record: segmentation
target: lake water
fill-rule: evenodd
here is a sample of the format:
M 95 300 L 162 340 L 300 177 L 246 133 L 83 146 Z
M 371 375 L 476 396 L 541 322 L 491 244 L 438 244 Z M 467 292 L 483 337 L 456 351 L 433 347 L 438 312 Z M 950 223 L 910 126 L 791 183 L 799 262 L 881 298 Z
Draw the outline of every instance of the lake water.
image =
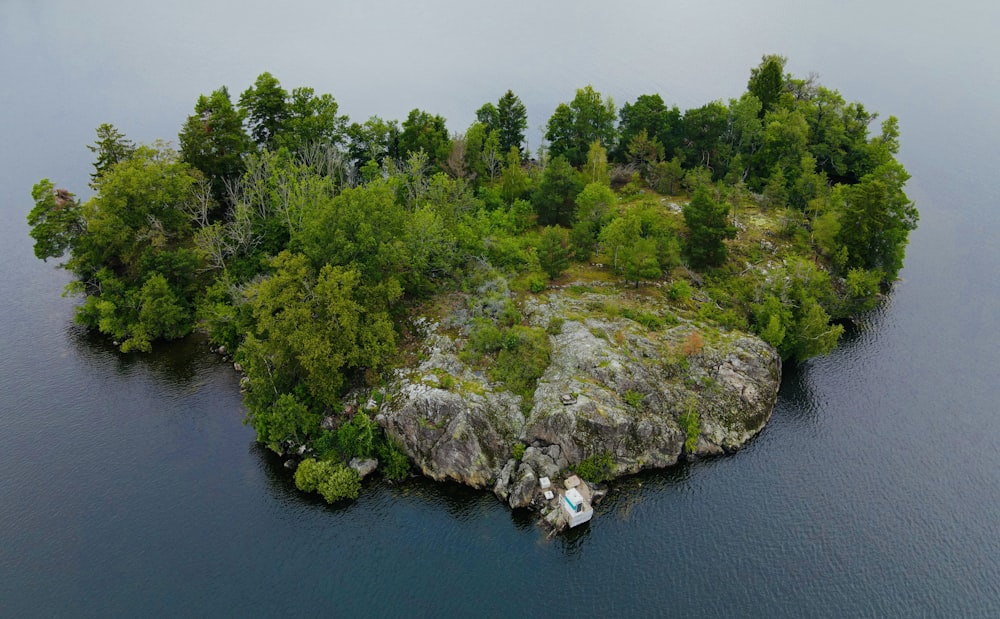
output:
M 480 10 L 461 3 L 366 3 L 363 8 L 284 3 L 168 3 L 141 10 L 131 3 L 85 10 L 74 3 L 0 2 L 0 475 L 0 616 L 452 616 L 487 615 L 1000 616 L 1000 258 L 997 165 L 1000 161 L 1000 45 L 991 30 L 1000 22 L 1000 7 L 977 2 L 939 3 L 842 2 L 823 7 L 773 0 L 760 3 L 716 2 L 697 7 L 515 2 Z M 902 161 L 913 175 L 908 190 L 922 212 L 899 286 L 830 356 L 787 370 L 772 422 L 737 455 L 632 478 L 616 484 L 591 525 L 551 540 L 525 514 L 511 513 L 490 494 L 417 480 L 403 485 L 368 484 L 357 503 L 336 508 L 296 491 L 281 463 L 255 445 L 243 417 L 235 374 L 195 338 L 143 355 L 125 356 L 71 324 L 73 299 L 59 297 L 67 275 L 33 258 L 26 223 L 31 185 L 44 176 L 85 196 L 94 127 L 110 120 L 138 141 L 173 137 L 198 95 L 226 83 L 235 95 L 268 69 L 287 87 L 306 85 L 334 94 L 354 120 L 373 114 L 402 119 L 413 106 L 445 115 L 453 132 L 468 126 L 477 107 L 512 87 L 526 102 L 534 137 L 555 106 L 588 82 L 622 102 L 655 91 L 684 108 L 740 94 L 751 66 L 766 52 L 784 53 L 798 76 L 817 70 L 823 83 L 902 122 Z

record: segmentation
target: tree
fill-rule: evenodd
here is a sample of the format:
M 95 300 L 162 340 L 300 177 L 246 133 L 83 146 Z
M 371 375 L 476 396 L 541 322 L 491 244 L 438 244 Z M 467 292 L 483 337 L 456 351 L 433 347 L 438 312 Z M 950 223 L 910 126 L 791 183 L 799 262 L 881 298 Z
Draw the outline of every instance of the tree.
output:
M 758 66 L 752 69 L 747 88 L 750 94 L 754 95 L 762 104 L 760 113 L 762 117 L 775 108 L 785 88 L 784 67 L 787 59 L 777 55 L 765 55 Z
M 647 139 L 659 145 L 660 157 L 670 157 L 682 144 L 682 119 L 680 110 L 676 106 L 668 108 L 659 94 L 640 95 L 634 103 L 625 103 L 620 112 L 620 144 L 627 149 L 634 139 L 645 131 Z M 628 153 L 618 150 L 617 160 L 622 161 Z
M 413 109 L 409 114 L 407 118 L 402 124 L 402 131 L 399 137 L 399 152 L 401 157 L 406 157 L 411 153 L 422 150 L 427 154 L 435 171 L 440 171 L 450 152 L 451 145 L 445 119 L 439 115 L 434 115 L 418 109 Z
M 397 121 L 386 121 L 377 116 L 372 116 L 362 124 L 353 123 L 345 130 L 350 140 L 349 155 L 358 169 L 370 161 L 374 161 L 380 168 L 386 158 L 392 160 L 399 157 L 398 141 L 400 130 Z
M 752 308 L 756 330 L 763 339 L 776 348 L 783 358 L 801 361 L 814 356 L 827 353 L 834 348 L 843 330 L 842 325 L 831 325 L 829 316 L 824 306 L 834 303 L 828 274 L 809 260 L 795 256 L 787 258 L 784 265 L 772 271 L 758 293 L 763 299 Z
M 564 156 L 556 156 L 544 170 L 539 184 L 532 197 L 540 225 L 561 225 L 567 227 L 571 226 L 575 220 L 575 214 L 576 206 L 574 200 L 583 188 L 579 173 L 571 166 L 569 161 Z
M 356 471 L 342 464 L 326 461 L 318 461 L 312 458 L 307 458 L 301 462 L 296 470 L 295 477 L 296 488 L 308 492 L 318 492 L 329 504 L 344 499 L 356 499 L 359 495 L 361 486 L 359 477 Z
M 549 151 L 553 157 L 565 156 L 573 166 L 580 166 L 584 164 L 591 143 L 597 140 L 606 148 L 614 148 L 616 144 L 616 111 L 613 99 L 604 97 L 590 85 L 576 91 L 576 95 L 570 104 L 560 104 L 549 121 L 545 137 L 550 143 Z
M 500 148 L 503 152 L 507 152 L 512 148 L 517 148 L 519 153 L 523 153 L 524 133 L 527 128 L 527 119 L 526 108 L 521 99 L 514 94 L 512 90 L 508 90 L 499 100 L 496 109 L 496 124 L 494 128 L 499 131 Z
M 719 266 L 726 260 L 726 247 L 723 241 L 728 238 L 734 238 L 736 231 L 728 222 L 728 207 L 712 199 L 707 188 L 699 187 L 690 201 L 683 209 L 683 216 L 688 229 L 688 236 L 686 248 L 689 259 L 693 267 Z
M 713 171 L 713 176 L 717 177 L 723 175 L 725 171 L 719 167 L 722 162 L 719 161 L 720 149 L 729 118 L 729 109 L 720 101 L 714 101 L 703 106 L 686 111 L 683 118 L 683 127 L 685 162 L 688 166 L 703 166 Z
M 77 240 L 85 232 L 85 225 L 80 206 L 74 195 L 63 189 L 57 190 L 49 179 L 43 179 L 32 188 L 32 195 L 35 205 L 26 218 L 31 229 L 30 234 L 35 241 L 33 249 L 36 257 L 44 260 L 62 257 L 66 251 L 71 249 Z
M 282 393 L 294 393 L 299 383 L 307 389 L 310 400 L 305 402 L 312 409 L 332 406 L 342 393 L 349 372 L 365 368 L 380 368 L 395 348 L 395 334 L 386 308 L 376 298 L 379 292 L 362 284 L 360 275 L 355 268 L 325 265 L 316 275 L 305 256 L 284 251 L 270 261 L 273 274 L 248 290 L 248 301 L 254 322 L 253 332 L 248 335 L 238 354 L 249 382 L 248 407 L 251 421 L 263 411 L 267 412 Z M 397 285 L 394 297 L 400 295 Z
M 841 225 L 837 240 L 847 251 L 847 267 L 881 271 L 885 282 L 893 281 L 902 267 L 909 231 L 915 229 L 919 214 L 902 189 L 909 175 L 898 162 L 893 161 L 879 167 L 846 192 L 846 206 L 840 219 Z
M 133 142 L 111 124 L 103 123 L 96 130 L 98 138 L 94 145 L 86 146 L 90 151 L 96 153 L 97 157 L 92 166 L 96 169 L 91 175 L 91 187 L 94 188 L 104 171 L 114 165 L 131 157 L 135 152 L 136 148 Z
M 181 160 L 202 172 L 211 183 L 212 195 L 218 204 L 222 204 L 226 198 L 226 187 L 244 172 L 244 158 L 251 149 L 251 142 L 243 128 L 245 112 L 233 107 L 227 88 L 221 87 L 208 96 L 200 95 L 195 106 L 194 114 L 188 117 L 179 135 Z
M 337 114 L 339 107 L 335 99 L 329 94 L 316 95 L 312 88 L 300 87 L 294 89 L 286 106 L 287 114 L 282 131 L 277 135 L 276 146 L 286 146 L 290 151 L 301 154 L 317 146 L 338 146 L 346 140 L 348 116 Z
M 610 186 L 610 175 L 608 169 L 607 150 L 602 146 L 600 142 L 596 140 L 590 144 L 586 162 L 582 170 L 583 175 L 586 183 L 598 183 Z
M 278 80 L 266 71 L 258 76 L 253 86 L 242 93 L 239 103 L 246 116 L 252 138 L 260 148 L 273 149 L 276 145 L 277 137 L 285 130 L 285 123 L 290 114 L 288 103 L 288 93 L 281 86 Z
M 538 250 L 538 259 L 543 271 L 553 280 L 560 276 L 569 266 L 569 235 L 566 229 L 560 227 L 546 226 L 542 232 Z

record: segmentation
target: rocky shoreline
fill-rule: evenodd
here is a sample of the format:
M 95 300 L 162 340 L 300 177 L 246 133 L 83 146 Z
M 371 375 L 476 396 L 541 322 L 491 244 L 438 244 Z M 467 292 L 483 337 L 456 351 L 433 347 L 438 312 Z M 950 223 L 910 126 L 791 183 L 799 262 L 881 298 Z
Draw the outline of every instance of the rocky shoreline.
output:
M 557 290 L 526 298 L 519 307 L 529 325 L 549 328 L 551 359 L 529 403 L 460 358 L 471 326 L 468 313 L 460 308 L 436 319 L 417 319 L 421 350 L 416 366 L 397 369 L 375 419 L 399 443 L 423 474 L 436 480 L 451 480 L 477 488 L 490 489 L 511 508 L 532 508 L 550 515 L 551 502 L 543 499 L 538 480 L 548 477 L 555 485 L 576 471 L 599 469 L 604 479 L 675 465 L 680 460 L 733 452 L 757 434 L 770 418 L 780 382 L 781 364 L 778 352 L 758 338 L 674 315 L 668 308 L 643 307 L 647 315 L 667 317 L 654 328 L 614 312 L 600 311 L 609 301 L 620 302 L 621 291 L 593 291 L 579 293 Z M 592 483 L 586 488 L 599 500 L 603 489 Z

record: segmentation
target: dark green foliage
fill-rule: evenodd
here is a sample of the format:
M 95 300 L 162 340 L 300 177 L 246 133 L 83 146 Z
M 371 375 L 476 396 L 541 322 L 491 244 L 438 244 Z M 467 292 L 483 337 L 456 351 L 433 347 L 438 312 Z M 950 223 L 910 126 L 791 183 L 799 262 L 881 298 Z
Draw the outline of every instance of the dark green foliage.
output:
M 576 218 L 576 207 L 575 200 L 584 188 L 580 175 L 564 156 L 556 156 L 544 170 L 539 184 L 532 197 L 532 202 L 538 217 L 538 223 L 542 225 L 560 225 L 568 228 L 573 224 Z
M 225 202 L 227 185 L 241 176 L 244 170 L 244 159 L 253 144 L 243 130 L 245 111 L 234 108 L 227 89 L 223 87 L 206 96 L 200 96 L 195 106 L 194 114 L 188 117 L 179 135 L 182 161 L 199 170 L 211 183 L 213 197 L 219 205 Z
M 422 150 L 427 154 L 430 163 L 435 171 L 441 170 L 450 153 L 451 143 L 444 118 L 415 108 L 409 114 L 406 120 L 402 124 L 402 130 L 398 140 L 400 156 L 405 157 L 412 153 Z
M 497 130 L 499 147 L 501 152 L 508 153 L 514 147 L 520 154 L 524 140 L 524 133 L 527 127 L 527 118 L 526 109 L 522 101 L 509 89 L 499 100 L 496 106 L 488 102 L 477 111 L 477 119 L 490 131 Z
M 693 267 L 720 266 L 726 259 L 726 247 L 723 241 L 728 238 L 734 238 L 736 230 L 728 223 L 728 207 L 712 199 L 707 189 L 699 188 L 683 210 L 685 222 L 688 228 L 688 236 L 686 244 L 686 252 Z
M 592 483 L 601 483 L 613 477 L 613 469 L 614 463 L 610 453 L 606 452 L 591 456 L 583 460 L 575 466 L 575 473 L 585 480 Z
M 620 144 L 629 150 L 635 139 L 642 134 L 659 151 L 659 158 L 672 157 L 677 149 L 682 145 L 683 132 L 681 112 L 677 106 L 668 109 L 659 93 L 651 95 L 640 95 L 633 104 L 627 103 L 621 108 Z M 619 152 L 618 160 L 622 160 L 624 153 Z
M 893 282 L 902 266 L 909 231 L 915 229 L 918 218 L 918 213 L 903 191 L 903 185 L 909 176 L 899 163 L 894 162 L 881 166 L 865 177 L 847 193 L 844 211 L 841 217 L 841 227 L 837 240 L 846 250 L 847 256 L 846 267 L 881 271 L 885 282 Z
M 571 104 L 560 104 L 548 123 L 545 137 L 550 143 L 550 152 L 553 157 L 563 156 L 574 166 L 583 166 L 591 144 L 598 140 L 605 148 L 612 149 L 616 146 L 616 112 L 614 104 L 610 97 L 605 98 L 590 85 L 578 90 Z
M 95 144 L 86 146 L 90 151 L 96 154 L 96 158 L 93 164 L 95 171 L 91 175 L 91 187 L 96 189 L 97 183 L 104 171 L 112 166 L 129 158 L 135 153 L 136 148 L 133 142 L 111 124 L 105 123 L 99 126 L 96 131 L 98 139 Z
M 398 481 L 404 479 L 408 476 L 410 468 L 410 462 L 408 457 L 396 441 L 390 437 L 384 436 L 381 440 L 376 443 L 376 452 L 379 462 L 379 468 L 385 477 L 391 480 Z
M 252 138 L 260 148 L 275 148 L 277 136 L 282 133 L 286 121 L 290 114 L 287 101 L 288 93 L 281 86 L 279 81 L 270 73 L 266 72 L 258 76 L 253 86 L 242 93 L 239 103 L 241 108 L 245 113 Z
M 559 277 L 569 266 L 569 257 L 570 253 L 569 234 L 564 228 L 548 226 L 543 229 L 538 249 L 538 257 L 542 270 L 552 279 Z
M 776 106 L 785 89 L 784 70 L 786 58 L 776 55 L 765 55 L 759 65 L 753 69 L 747 86 L 748 91 L 755 96 L 762 104 L 761 116 L 770 111 Z
M 377 437 L 380 431 L 376 423 L 363 412 L 358 412 L 350 419 L 341 424 L 336 433 L 336 443 L 345 461 L 355 457 L 362 458 L 370 458 L 374 456 L 376 451 Z

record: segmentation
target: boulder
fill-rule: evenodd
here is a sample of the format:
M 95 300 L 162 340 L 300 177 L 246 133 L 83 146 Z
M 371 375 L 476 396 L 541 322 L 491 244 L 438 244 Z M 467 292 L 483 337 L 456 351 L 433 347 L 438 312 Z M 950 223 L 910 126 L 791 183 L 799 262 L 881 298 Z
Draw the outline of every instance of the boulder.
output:
M 350 460 L 348 466 L 356 471 L 360 479 L 363 479 L 377 469 L 378 465 L 378 460 L 373 458 L 369 459 L 363 459 L 355 457 Z

